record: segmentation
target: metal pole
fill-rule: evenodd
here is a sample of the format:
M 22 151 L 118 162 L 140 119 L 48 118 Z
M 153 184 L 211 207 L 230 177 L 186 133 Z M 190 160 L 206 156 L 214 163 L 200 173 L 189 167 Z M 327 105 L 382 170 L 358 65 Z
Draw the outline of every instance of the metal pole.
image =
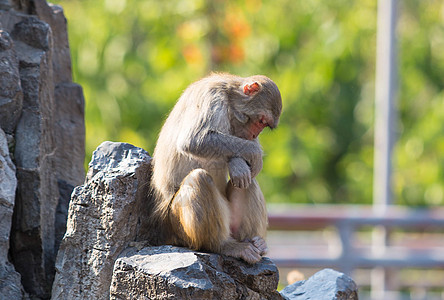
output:
M 396 94 L 397 69 L 396 56 L 396 40 L 397 0 L 378 0 L 376 73 L 375 86 L 375 106 L 374 159 L 373 196 L 373 204 L 375 212 L 380 214 L 384 214 L 388 205 L 393 204 L 392 195 L 392 182 L 391 178 L 392 170 L 391 158 L 395 138 L 394 125 L 396 120 L 394 105 Z M 372 274 L 372 299 L 384 299 L 384 294 L 387 289 L 387 277 L 386 270 L 377 267 Z M 373 248 L 375 255 L 381 255 L 385 252 L 385 248 L 387 244 L 387 233 L 384 227 L 379 228 L 375 228 L 373 239 Z

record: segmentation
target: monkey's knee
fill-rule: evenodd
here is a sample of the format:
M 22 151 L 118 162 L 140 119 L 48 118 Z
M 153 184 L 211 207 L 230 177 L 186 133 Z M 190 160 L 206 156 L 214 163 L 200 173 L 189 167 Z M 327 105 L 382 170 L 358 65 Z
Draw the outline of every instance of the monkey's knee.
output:
M 187 246 L 193 249 L 203 249 L 217 252 L 220 247 L 222 242 L 228 238 L 230 233 L 229 228 L 229 213 L 228 204 L 226 200 L 216 187 L 210 175 L 204 169 L 195 169 L 186 176 L 182 183 L 171 204 L 170 217 L 172 223 L 180 240 Z

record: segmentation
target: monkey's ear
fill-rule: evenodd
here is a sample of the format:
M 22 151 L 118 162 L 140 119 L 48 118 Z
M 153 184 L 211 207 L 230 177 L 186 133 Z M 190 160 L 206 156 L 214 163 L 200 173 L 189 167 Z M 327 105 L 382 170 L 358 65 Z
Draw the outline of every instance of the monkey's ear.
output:
M 260 89 L 260 85 L 256 82 L 254 82 L 250 84 L 246 84 L 243 89 L 244 94 L 250 96 L 252 96 L 259 92 Z

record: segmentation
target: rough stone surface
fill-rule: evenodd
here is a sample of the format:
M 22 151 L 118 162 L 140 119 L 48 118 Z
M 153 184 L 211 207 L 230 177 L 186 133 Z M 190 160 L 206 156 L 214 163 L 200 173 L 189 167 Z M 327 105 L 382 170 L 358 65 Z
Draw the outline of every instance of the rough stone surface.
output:
M 6 260 L 9 248 L 9 234 L 11 227 L 11 222 L 15 197 L 15 193 L 17 182 L 15 175 L 16 169 L 10 158 L 9 153 L 6 136 L 2 129 L 0 129 L 0 205 L 0 263 Z
M 23 100 L 23 95 L 20 81 L 19 70 L 19 63 L 13 46 L 13 42 L 8 32 L 0 29 L 0 107 L 0 126 L 6 133 L 13 133 L 21 113 Z
M 62 7 L 57 5 L 48 5 L 45 1 L 39 0 L 41 1 L 33 1 L 35 11 L 39 18 L 41 20 L 47 23 L 50 27 L 52 31 L 52 36 L 53 42 L 57 51 L 54 51 L 52 60 L 53 64 L 54 80 L 55 85 L 72 82 L 71 60 L 67 28 L 67 21 L 64 15 Z
M 0 299 L 12 299 L 10 300 L 29 299 L 28 294 L 24 290 L 21 283 L 21 278 L 19 273 L 15 271 L 14 266 L 9 262 L 7 261 L 2 264 L 0 262 Z
M 11 236 L 6 235 L 6 239 L 10 239 L 10 254 L 15 268 L 21 275 L 23 285 L 30 296 L 45 299 L 49 298 L 55 271 L 54 267 L 56 254 L 62 237 L 66 228 L 66 219 L 70 196 L 74 186 L 81 184 L 84 178 L 83 164 L 84 156 L 84 102 L 81 88 L 72 82 L 70 57 L 66 26 L 66 20 L 60 7 L 51 5 L 43 0 L 11 0 L 0 2 L 0 126 L 8 135 L 9 148 L 13 150 L 18 182 L 14 208 Z
M 283 299 L 276 290 L 279 278 L 276 266 L 267 258 L 263 258 L 261 262 L 251 265 L 237 259 L 216 254 L 194 252 L 184 248 L 169 246 L 161 246 L 157 247 L 148 247 L 139 251 L 135 248 L 131 248 L 124 252 L 115 263 L 110 293 L 110 299 Z
M 0 0 L 0 9 L 2 9 L 7 10 L 11 8 L 11 4 L 10 4 L 9 0 Z
M 54 272 L 55 250 L 55 233 L 54 229 L 55 213 L 59 196 L 56 178 L 54 172 L 53 154 L 55 147 L 53 136 L 54 89 L 52 70 L 51 57 L 52 52 L 50 32 L 47 24 L 32 17 L 27 17 L 24 21 L 18 22 L 14 28 L 12 36 L 17 39 L 15 43 L 20 62 L 20 75 L 24 97 L 22 114 L 15 133 L 16 142 L 15 151 L 15 156 L 17 168 L 18 188 L 12 235 L 12 256 L 15 267 L 22 274 L 23 284 L 28 292 L 41 298 L 49 298 Z M 21 34 L 32 35 L 34 37 L 21 37 Z
M 54 156 L 54 166 L 56 173 L 59 194 L 59 198 L 56 210 L 55 225 L 55 249 L 58 249 L 66 229 L 67 215 L 71 194 L 75 186 L 81 185 L 84 179 L 85 175 L 83 163 L 85 155 L 85 146 L 84 101 L 82 87 L 76 84 L 69 82 L 66 83 L 62 82 L 56 85 L 55 90 L 55 109 L 53 134 L 56 145 Z
M 345 274 L 329 269 L 325 269 L 320 271 L 305 281 L 300 281 L 286 287 L 281 293 L 284 298 L 290 300 L 307 300 L 311 299 L 322 300 L 358 300 L 358 291 L 357 286 L 353 280 Z
M 147 227 L 142 217 L 147 215 L 143 212 L 147 208 L 148 180 L 151 159 L 147 152 L 142 149 L 123 143 L 104 142 L 94 151 L 84 185 L 75 187 L 69 207 L 67 230 L 60 247 L 56 263 L 56 274 L 52 292 L 52 299 L 108 299 L 114 263 L 118 256 L 130 243 L 142 238 L 140 228 Z
M 15 190 L 17 185 L 17 181 L 15 175 L 15 167 L 10 158 L 6 136 L 2 129 L 0 129 L 0 212 L 0 299 L 21 299 L 25 295 L 20 280 L 20 275 L 15 270 L 8 260 L 9 240 L 15 195 Z
M 21 22 L 17 23 L 14 27 L 12 34 L 14 40 L 23 42 L 31 47 L 45 51 L 51 50 L 52 46 L 52 39 L 51 30 L 48 24 L 32 16 L 26 18 Z
M 57 113 L 54 117 L 54 139 L 56 143 L 55 168 L 57 172 L 57 177 L 58 181 L 62 181 L 71 186 L 71 192 L 74 187 L 82 184 L 85 176 L 84 168 L 85 146 L 84 138 L 85 134 L 84 115 L 84 101 L 82 88 L 78 84 L 72 83 L 59 83 L 55 88 L 55 108 Z

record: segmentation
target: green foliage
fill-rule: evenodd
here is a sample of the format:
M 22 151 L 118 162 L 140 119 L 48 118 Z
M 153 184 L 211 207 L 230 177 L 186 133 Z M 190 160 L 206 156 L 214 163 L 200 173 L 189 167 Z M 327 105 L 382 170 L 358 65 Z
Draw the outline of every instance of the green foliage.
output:
M 272 202 L 341 203 L 371 203 L 373 160 L 373 115 L 376 36 L 376 0 L 340 0 L 327 1 L 259 0 L 236 1 L 172 0 L 168 1 L 102 0 L 94 1 L 56 1 L 63 6 L 68 19 L 74 78 L 84 89 L 86 100 L 87 151 L 89 155 L 103 139 L 128 142 L 152 151 L 163 120 L 185 87 L 211 71 L 226 71 L 245 76 L 258 73 L 271 77 L 280 87 L 284 103 L 284 109 L 280 125 L 277 130 L 262 133 L 260 138 L 265 151 L 264 168 L 258 179 L 268 200 Z M 399 23 L 399 135 L 394 158 L 396 204 L 437 205 L 444 203 L 443 125 L 444 117 L 444 5 L 438 0 L 400 0 Z

